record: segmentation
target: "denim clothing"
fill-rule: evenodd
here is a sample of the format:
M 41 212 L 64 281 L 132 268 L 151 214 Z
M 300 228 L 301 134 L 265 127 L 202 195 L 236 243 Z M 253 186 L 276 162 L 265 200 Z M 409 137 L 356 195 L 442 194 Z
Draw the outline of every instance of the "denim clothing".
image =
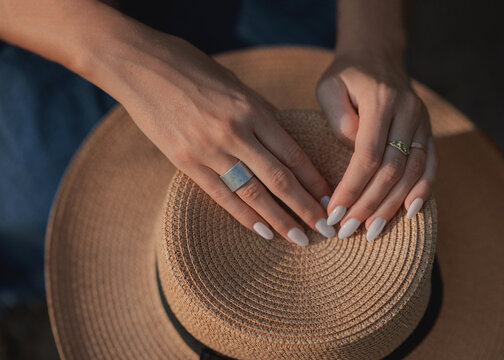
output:
M 43 294 L 43 255 L 45 227 L 51 203 L 61 177 L 74 152 L 90 130 L 115 103 L 112 98 L 87 81 L 58 65 L 22 49 L 4 44 L 0 49 L 0 275 L 0 306 Z

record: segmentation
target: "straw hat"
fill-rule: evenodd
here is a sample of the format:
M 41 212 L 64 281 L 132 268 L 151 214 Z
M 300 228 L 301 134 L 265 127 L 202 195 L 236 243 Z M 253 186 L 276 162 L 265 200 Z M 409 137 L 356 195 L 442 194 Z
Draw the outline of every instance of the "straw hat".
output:
M 113 110 L 86 140 L 67 170 L 54 203 L 47 232 L 46 275 L 49 312 L 58 349 L 63 358 L 198 359 L 218 358 L 219 354 L 238 359 L 370 359 L 382 357 L 416 359 L 494 359 L 504 356 L 504 244 L 501 227 L 504 198 L 504 161 L 497 151 L 463 115 L 427 88 L 415 82 L 415 87 L 430 111 L 441 164 L 435 194 L 412 220 L 407 220 L 403 209 L 390 221 L 381 237 L 368 244 L 361 229 L 348 239 L 325 239 L 307 228 L 311 246 L 300 248 L 278 237 L 268 242 L 242 226 L 192 181 L 172 165 L 138 129 L 121 106 Z M 235 72 L 246 83 L 281 109 L 302 109 L 277 112 L 279 123 L 296 139 L 329 182 L 335 185 L 346 168 L 352 151 L 336 142 L 316 102 L 314 91 L 317 80 L 331 60 L 331 52 L 315 48 L 293 47 L 272 47 L 233 52 L 217 56 L 217 60 Z

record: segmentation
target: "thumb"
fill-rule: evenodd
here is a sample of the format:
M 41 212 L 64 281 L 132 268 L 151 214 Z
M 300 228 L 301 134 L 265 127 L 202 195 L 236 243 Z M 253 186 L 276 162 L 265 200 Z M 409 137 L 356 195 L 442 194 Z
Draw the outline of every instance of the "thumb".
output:
M 358 116 L 352 104 L 345 84 L 339 78 L 331 77 L 321 81 L 317 87 L 317 98 L 328 120 L 330 125 L 338 139 L 346 145 L 353 148 L 359 123 Z

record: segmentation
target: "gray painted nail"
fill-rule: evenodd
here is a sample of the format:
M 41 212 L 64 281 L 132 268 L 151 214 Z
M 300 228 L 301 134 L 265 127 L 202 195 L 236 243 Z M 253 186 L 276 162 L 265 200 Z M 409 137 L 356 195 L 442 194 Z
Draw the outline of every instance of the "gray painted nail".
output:
M 327 207 L 330 200 L 330 196 L 326 195 L 325 195 L 320 199 L 320 203 L 324 209 L 325 210 L 327 210 Z
M 315 226 L 319 233 L 328 238 L 334 237 L 336 234 L 334 227 L 327 224 L 327 219 L 325 218 L 321 218 L 316 222 Z
M 358 228 L 361 222 L 357 219 L 353 218 L 345 222 L 343 226 L 340 229 L 338 233 L 338 238 L 342 239 L 347 237 L 353 234 L 356 229 Z
M 369 242 L 373 241 L 381 232 L 385 226 L 387 222 L 385 218 L 379 217 L 378 216 L 371 224 L 367 232 L 366 237 Z
M 424 202 L 422 198 L 416 198 L 410 205 L 407 212 L 407 218 L 410 219 L 414 217 L 416 215 L 423 205 Z
M 259 235 L 265 239 L 269 240 L 273 239 L 274 236 L 273 233 L 264 223 L 260 222 L 256 222 L 253 226 L 253 228 Z
M 295 243 L 300 246 L 307 246 L 309 242 L 309 240 L 305 233 L 300 229 L 296 227 L 293 227 L 288 231 L 287 236 Z
M 347 210 L 347 208 L 343 206 L 337 206 L 331 213 L 328 217 L 327 222 L 328 225 L 334 225 L 342 219 L 345 214 Z

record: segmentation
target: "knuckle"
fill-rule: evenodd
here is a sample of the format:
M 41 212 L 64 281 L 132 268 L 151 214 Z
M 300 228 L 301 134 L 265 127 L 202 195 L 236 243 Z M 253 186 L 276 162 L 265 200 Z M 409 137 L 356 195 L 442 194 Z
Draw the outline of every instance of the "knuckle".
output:
M 356 184 L 345 182 L 347 183 L 342 183 L 342 194 L 343 192 L 345 198 L 347 199 L 351 199 L 350 203 L 351 202 L 352 202 L 359 197 L 361 193 L 361 189 L 360 189 L 354 185 Z
M 216 202 L 220 204 L 224 203 L 228 199 L 231 194 L 231 192 L 225 189 L 220 187 L 215 187 L 217 188 L 211 188 L 208 193 Z
M 246 93 L 242 92 L 238 92 L 233 94 L 231 98 L 231 103 L 233 110 L 233 114 L 235 114 L 237 120 L 243 125 L 249 123 L 251 124 L 252 122 L 265 116 L 265 111 L 264 106 L 260 99 L 257 99 L 250 95 Z
M 358 120 L 352 117 L 350 121 L 339 121 L 342 119 L 338 119 L 338 121 L 331 121 L 330 124 L 334 134 L 338 140 L 346 144 L 350 141 L 355 138 L 358 130 Z
M 240 197 L 247 202 L 255 202 L 260 196 L 262 192 L 262 187 L 260 183 L 257 179 L 253 178 L 252 179 L 242 186 L 242 188 L 238 190 L 239 194 Z
M 300 146 L 295 143 L 289 147 L 289 148 L 286 153 L 286 159 L 285 157 L 286 164 L 284 164 L 291 168 L 295 168 L 301 166 L 304 162 L 305 158 L 305 154 L 301 148 Z
M 196 154 L 201 154 L 202 152 L 215 154 L 219 151 L 221 147 L 218 141 L 213 137 L 209 136 L 209 134 L 203 132 L 199 132 L 194 134 L 191 139 L 187 142 L 187 146 L 191 146 L 191 150 Z
M 396 182 L 400 180 L 403 174 L 404 170 L 404 166 L 403 159 L 397 157 L 393 157 L 391 161 L 386 164 L 383 169 L 383 177 L 384 175 L 386 181 L 392 182 Z
M 273 188 L 276 189 L 282 193 L 286 192 L 290 189 L 292 185 L 292 181 L 290 176 L 288 170 L 285 169 L 281 167 L 277 167 L 279 168 L 275 168 L 272 172 L 271 179 Z
M 423 155 L 423 151 L 420 151 L 420 153 L 413 156 L 410 155 L 408 162 L 408 174 L 413 177 L 415 178 L 419 178 L 423 173 L 425 169 L 425 155 Z
M 194 162 L 194 159 L 192 154 L 186 148 L 179 146 L 178 146 L 172 151 L 173 157 L 173 161 L 177 163 L 177 165 L 184 166 L 193 162 Z
M 374 202 L 365 202 L 365 203 L 360 205 L 360 209 L 362 214 L 363 214 L 362 218 L 367 218 L 367 217 L 375 212 L 377 208 L 377 206 L 379 205 Z
M 218 127 L 218 134 L 221 140 L 226 140 L 230 138 L 235 137 L 242 134 L 243 130 L 242 123 L 230 117 L 227 118 L 222 119 L 218 122 L 219 126 Z
M 422 101 L 417 95 L 412 92 L 407 92 L 402 99 L 402 105 L 405 113 L 412 117 L 416 118 L 420 118 L 424 114 L 424 110 L 425 106 Z
M 396 100 L 398 96 L 398 90 L 395 88 L 388 85 L 384 83 L 380 83 L 376 85 L 377 89 L 376 93 L 377 97 L 378 105 L 385 105 L 395 103 Z
M 326 92 L 330 92 L 336 88 L 340 87 L 341 86 L 341 82 L 338 76 L 322 76 L 319 80 L 316 86 L 316 93 L 317 97 L 324 97 Z
M 242 93 L 238 93 L 237 95 L 233 96 L 232 100 L 234 108 L 236 109 L 237 113 L 242 115 L 243 116 L 249 116 L 254 114 L 257 112 L 257 108 L 255 104 L 252 102 L 248 96 Z
M 381 159 L 376 152 L 372 151 L 361 151 L 359 152 L 355 152 L 356 160 L 360 167 L 368 171 L 373 172 L 377 170 L 381 163 Z

